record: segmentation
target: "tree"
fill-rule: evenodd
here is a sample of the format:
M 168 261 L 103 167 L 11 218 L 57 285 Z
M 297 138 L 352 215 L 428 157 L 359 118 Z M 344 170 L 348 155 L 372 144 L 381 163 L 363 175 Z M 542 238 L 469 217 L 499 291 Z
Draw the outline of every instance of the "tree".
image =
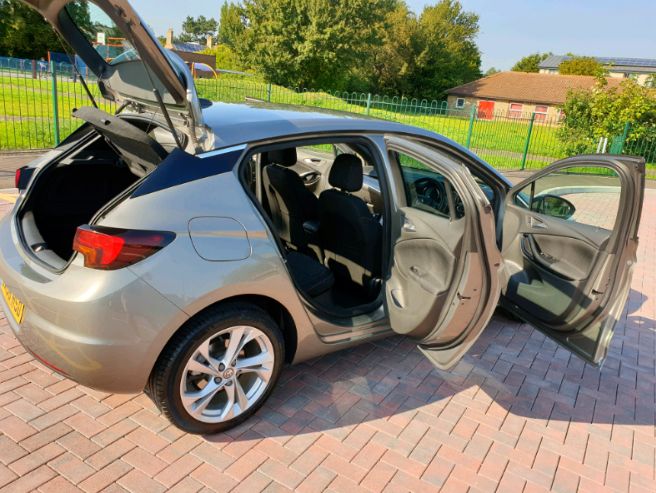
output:
M 605 74 L 605 69 L 595 58 L 591 57 L 574 56 L 569 59 L 562 62 L 559 67 L 559 73 L 562 75 L 578 75 L 599 76 Z
M 201 16 L 194 18 L 188 15 L 182 25 L 182 32 L 178 39 L 181 42 L 192 42 L 205 43 L 209 35 L 210 36 L 216 36 L 217 22 L 214 18 L 207 19 L 202 14 Z
M 563 108 L 565 116 L 564 123 L 558 133 L 568 155 L 593 152 L 600 138 L 610 138 L 622 136 L 627 122 L 631 122 L 630 131 L 627 137 L 629 142 L 647 138 L 656 140 L 656 97 L 651 89 L 639 85 L 631 79 L 623 81 L 619 88 L 608 89 L 606 78 L 599 77 L 593 90 L 577 90 L 569 93 Z
M 483 75 L 487 77 L 498 73 L 501 71 L 494 67 L 490 67 Z
M 244 10 L 240 5 L 232 3 L 224 2 L 221 8 L 217 39 L 218 43 L 226 45 L 233 49 L 240 43 L 243 37 L 245 28 L 244 21 Z
M 225 44 L 218 44 L 212 48 L 204 50 L 202 53 L 207 54 L 214 55 L 216 59 L 216 67 L 219 69 L 241 71 L 245 68 L 241 60 L 235 51 Z
M 379 27 L 388 13 L 396 4 L 396 0 L 313 0 L 306 2 L 298 0 L 244 0 L 244 11 L 248 26 L 244 33 L 244 39 L 238 48 L 240 57 L 264 75 L 267 80 L 278 84 L 309 88 L 346 89 L 356 67 L 362 63 L 371 46 L 381 44 L 381 32 Z
M 481 62 L 480 52 L 475 42 L 479 29 L 477 14 L 465 11 L 458 0 L 442 0 L 435 5 L 425 8 L 419 18 L 419 44 L 421 49 L 416 58 L 416 67 L 411 76 L 413 86 L 421 95 L 436 98 L 442 97 L 446 89 L 475 80 L 481 76 L 480 66 Z
M 382 27 L 381 43 L 371 46 L 360 67 L 359 76 L 365 86 L 361 88 L 366 91 L 399 94 L 412 94 L 414 89 L 411 84 L 410 77 L 415 69 L 415 61 L 418 50 L 418 32 L 419 26 L 417 17 L 410 11 L 405 3 L 399 2 L 395 9 L 389 12 Z
M 552 55 L 552 53 L 536 53 L 529 55 L 522 58 L 512 67 L 511 71 L 539 73 L 539 64 L 543 61 L 548 57 Z
M 48 51 L 63 51 L 62 44 L 52 28 L 39 13 L 17 0 L 0 0 L 0 53 L 5 56 L 35 59 L 46 58 Z
M 651 74 L 647 79 L 645 83 L 645 87 L 652 88 L 656 88 L 656 74 Z

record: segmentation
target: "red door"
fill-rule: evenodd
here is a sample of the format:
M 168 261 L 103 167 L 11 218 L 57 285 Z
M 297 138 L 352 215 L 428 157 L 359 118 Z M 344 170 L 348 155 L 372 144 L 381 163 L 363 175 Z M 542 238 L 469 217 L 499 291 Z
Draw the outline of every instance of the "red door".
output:
M 480 101 L 478 104 L 478 115 L 477 115 L 479 119 L 491 120 L 493 117 L 495 101 Z

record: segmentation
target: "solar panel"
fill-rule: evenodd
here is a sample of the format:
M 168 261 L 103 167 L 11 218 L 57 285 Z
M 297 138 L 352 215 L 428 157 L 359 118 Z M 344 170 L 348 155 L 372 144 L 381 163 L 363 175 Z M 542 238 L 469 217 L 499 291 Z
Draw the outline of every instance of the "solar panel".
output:
M 623 57 L 593 57 L 600 63 L 603 65 L 607 65 L 629 67 L 635 67 L 656 68 L 656 59 L 633 58 Z M 557 66 L 562 62 L 571 58 L 570 56 L 563 56 L 553 55 L 548 57 L 539 65 L 544 66 Z

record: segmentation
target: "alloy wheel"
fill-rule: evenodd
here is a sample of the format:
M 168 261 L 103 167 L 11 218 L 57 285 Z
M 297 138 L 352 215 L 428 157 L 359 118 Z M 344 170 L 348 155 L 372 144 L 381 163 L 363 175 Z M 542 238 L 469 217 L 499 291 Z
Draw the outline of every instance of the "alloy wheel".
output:
M 273 374 L 274 362 L 274 350 L 271 342 L 265 333 L 253 326 L 234 326 L 223 330 L 206 339 L 194 351 L 184 367 L 180 384 L 180 396 L 184 408 L 190 416 L 197 420 L 208 423 L 219 423 L 230 420 L 240 415 L 255 404 L 266 390 Z

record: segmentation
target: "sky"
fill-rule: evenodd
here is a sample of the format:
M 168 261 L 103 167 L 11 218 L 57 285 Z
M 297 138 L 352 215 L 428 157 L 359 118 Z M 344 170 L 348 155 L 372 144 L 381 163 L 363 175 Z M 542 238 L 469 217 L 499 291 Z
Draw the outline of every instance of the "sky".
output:
M 482 67 L 484 72 L 491 67 L 507 71 L 522 56 L 537 52 L 552 52 L 556 54 L 572 53 L 597 56 L 649 58 L 656 58 L 656 36 L 654 25 L 656 17 L 656 0 L 460 0 L 465 9 L 480 14 L 480 31 L 477 42 L 482 54 Z M 188 15 L 218 18 L 222 0 L 131 0 L 132 5 L 153 28 L 158 35 L 164 35 L 168 27 L 173 27 L 176 32 L 180 32 L 182 20 Z M 420 13 L 424 6 L 436 3 L 422 0 L 405 0 L 413 11 Z

